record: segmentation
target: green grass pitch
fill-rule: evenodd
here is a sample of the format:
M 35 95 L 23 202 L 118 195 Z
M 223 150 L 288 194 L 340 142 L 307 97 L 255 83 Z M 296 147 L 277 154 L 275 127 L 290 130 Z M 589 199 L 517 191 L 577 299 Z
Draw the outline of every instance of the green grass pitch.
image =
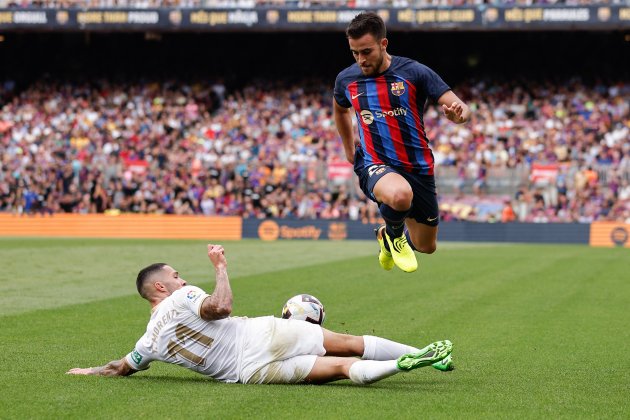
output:
M 0 283 L 0 418 L 270 418 L 366 419 L 371 418 L 630 418 L 630 252 L 626 249 L 595 249 L 584 246 L 441 243 L 436 255 L 419 255 L 420 267 L 416 273 L 384 272 L 378 267 L 375 242 L 273 242 L 246 241 L 225 243 L 234 295 L 234 315 L 279 315 L 285 299 L 299 293 L 310 293 L 321 299 L 327 310 L 326 328 L 342 332 L 377 335 L 419 346 L 440 339 L 452 339 L 457 370 L 446 373 L 427 368 L 395 376 L 370 386 L 359 387 L 346 380 L 323 386 L 222 384 L 175 366 L 155 362 L 149 370 L 126 378 L 80 377 L 64 375 L 69 368 L 100 365 L 129 352 L 146 327 L 150 307 L 135 292 L 135 277 L 139 269 L 153 262 L 165 262 L 175 267 L 187 281 L 212 292 L 214 275 L 202 241 L 85 240 L 69 239 L 0 239 L 1 270 Z

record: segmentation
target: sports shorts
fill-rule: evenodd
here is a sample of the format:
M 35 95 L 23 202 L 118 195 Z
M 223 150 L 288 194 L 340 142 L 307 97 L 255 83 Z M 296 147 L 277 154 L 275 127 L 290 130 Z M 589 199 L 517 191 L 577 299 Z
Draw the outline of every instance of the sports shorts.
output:
M 320 326 L 304 321 L 276 318 L 271 316 L 248 319 L 245 327 L 240 371 L 239 376 L 239 382 L 253 384 L 294 383 L 302 382 L 309 374 L 318 356 L 323 356 L 326 352 L 323 345 L 323 332 Z
M 359 178 L 360 187 L 364 194 L 373 201 L 380 205 L 381 203 L 374 197 L 373 190 L 377 182 L 385 175 L 389 173 L 395 173 L 405 178 L 411 187 L 413 192 L 412 207 L 407 217 L 412 218 L 419 223 L 430 226 L 437 226 L 439 223 L 439 210 L 434 176 L 411 173 L 383 164 L 378 164 L 365 166 L 363 153 L 358 147 L 354 155 L 355 159 L 354 170 Z

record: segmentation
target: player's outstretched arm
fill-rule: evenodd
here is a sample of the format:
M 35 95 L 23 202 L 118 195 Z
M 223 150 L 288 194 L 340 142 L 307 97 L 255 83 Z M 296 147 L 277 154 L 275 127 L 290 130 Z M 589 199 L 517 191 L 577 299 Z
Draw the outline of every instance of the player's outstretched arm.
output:
M 201 316 L 204 320 L 215 320 L 228 317 L 232 311 L 232 307 L 233 297 L 227 271 L 227 262 L 224 253 L 224 248 L 220 245 L 216 245 L 208 244 L 208 256 L 212 263 L 215 269 L 215 275 L 216 283 L 214 292 L 203 301 L 200 312 Z
M 351 113 L 349 108 L 345 108 L 339 105 L 333 97 L 333 102 L 334 118 L 337 129 L 342 139 L 344 149 L 348 162 L 354 164 L 354 157 L 355 147 Z
M 112 376 L 127 376 L 137 372 L 137 371 L 130 367 L 124 357 L 123 359 L 112 361 L 103 366 L 86 368 L 74 368 L 69 370 L 66 374 L 79 375 L 89 375 Z
M 438 100 L 438 104 L 441 106 L 445 116 L 451 121 L 458 124 L 464 123 L 470 120 L 471 112 L 468 106 L 453 92 L 449 90 L 442 95 Z

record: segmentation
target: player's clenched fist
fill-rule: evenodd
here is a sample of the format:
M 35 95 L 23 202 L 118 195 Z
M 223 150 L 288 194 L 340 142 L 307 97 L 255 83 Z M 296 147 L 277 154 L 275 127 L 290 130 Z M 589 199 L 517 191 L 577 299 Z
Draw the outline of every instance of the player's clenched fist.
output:
M 224 250 L 223 246 L 219 245 L 208 244 L 208 256 L 215 268 L 219 268 L 220 266 L 227 267 L 227 262 L 224 254 Z

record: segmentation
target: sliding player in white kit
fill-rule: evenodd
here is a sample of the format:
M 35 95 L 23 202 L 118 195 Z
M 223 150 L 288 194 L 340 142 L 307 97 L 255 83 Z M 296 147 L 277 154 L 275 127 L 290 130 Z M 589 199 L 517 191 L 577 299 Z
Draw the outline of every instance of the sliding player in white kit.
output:
M 152 310 L 146 333 L 138 341 L 133 351 L 123 358 L 95 368 L 74 368 L 66 373 L 81 375 L 126 376 L 148 368 L 150 363 L 155 360 L 176 364 L 223 382 L 258 383 L 323 383 L 346 378 L 357 384 L 369 384 L 401 372 L 431 365 L 441 370 L 450 370 L 451 341 L 446 340 L 433 343 L 421 349 L 373 336 L 355 336 L 336 333 L 305 321 L 287 320 L 270 316 L 253 318 L 229 316 L 232 309 L 232 293 L 227 273 L 227 263 L 222 245 L 208 245 L 208 255 L 215 268 L 216 284 L 214 292 L 209 295 L 199 288 L 187 284 L 172 267 L 162 263 L 153 264 L 140 271 L 136 285 L 141 296 L 150 302 Z

